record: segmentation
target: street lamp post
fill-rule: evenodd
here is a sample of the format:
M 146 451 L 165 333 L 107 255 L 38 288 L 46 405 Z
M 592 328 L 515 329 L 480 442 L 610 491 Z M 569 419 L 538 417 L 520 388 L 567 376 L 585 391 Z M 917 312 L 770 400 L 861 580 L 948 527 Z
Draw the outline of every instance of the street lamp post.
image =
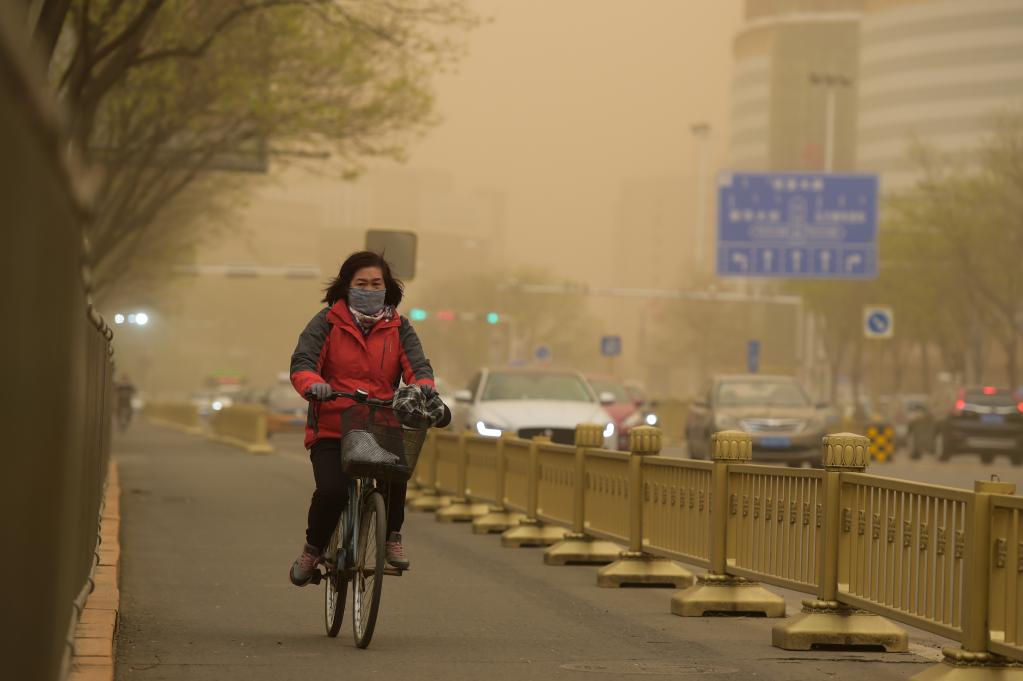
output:
M 699 122 L 691 125 L 690 130 L 696 142 L 697 152 L 697 184 L 696 213 L 694 229 L 695 233 L 695 269 L 697 273 L 702 274 L 704 270 L 706 255 L 705 257 L 707 179 L 708 161 L 707 144 L 709 140 L 711 129 L 710 125 L 704 122 Z
M 847 88 L 853 86 L 853 79 L 845 75 L 832 73 L 810 72 L 809 77 L 810 85 L 825 88 L 825 168 L 826 172 L 832 172 L 834 168 L 835 126 L 836 110 L 836 96 L 839 88 Z

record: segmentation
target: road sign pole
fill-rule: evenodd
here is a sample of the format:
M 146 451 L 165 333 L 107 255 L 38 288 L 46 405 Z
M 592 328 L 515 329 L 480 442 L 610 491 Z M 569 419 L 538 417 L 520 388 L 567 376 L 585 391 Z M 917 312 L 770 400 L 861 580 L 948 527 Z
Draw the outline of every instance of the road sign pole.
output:
M 825 152 L 825 170 L 832 173 L 833 169 L 835 119 L 835 108 L 836 92 L 835 88 L 829 87 L 826 92 L 826 97 L 825 104 L 826 108 Z

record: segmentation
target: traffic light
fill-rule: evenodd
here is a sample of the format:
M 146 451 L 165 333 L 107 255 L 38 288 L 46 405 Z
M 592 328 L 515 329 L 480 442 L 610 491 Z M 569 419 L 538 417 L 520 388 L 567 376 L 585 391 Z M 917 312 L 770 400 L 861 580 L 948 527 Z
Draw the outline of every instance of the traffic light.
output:
M 486 320 L 488 324 L 494 325 L 500 323 L 500 317 L 499 313 L 495 312 L 489 312 L 486 316 Z
M 427 319 L 428 315 L 425 309 L 417 308 L 412 308 L 409 313 L 409 316 L 412 321 L 422 321 Z
M 454 311 L 446 309 L 447 310 L 440 310 L 436 313 L 437 319 L 444 321 L 453 321 L 456 319 L 456 315 Z

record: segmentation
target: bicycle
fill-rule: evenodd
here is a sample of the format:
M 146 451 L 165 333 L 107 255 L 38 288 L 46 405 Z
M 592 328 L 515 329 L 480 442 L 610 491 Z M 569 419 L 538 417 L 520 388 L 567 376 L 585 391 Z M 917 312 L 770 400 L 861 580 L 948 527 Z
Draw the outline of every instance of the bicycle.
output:
M 118 405 L 116 412 L 118 431 L 122 433 L 125 432 L 130 425 L 133 417 L 133 408 L 130 403 L 123 403 Z
M 342 465 L 349 477 L 348 501 L 329 543 L 321 564 L 326 571 L 314 573 L 311 583 L 325 582 L 324 607 L 325 630 L 328 636 L 336 637 L 341 629 L 349 583 L 353 582 L 352 603 L 353 634 L 357 647 L 364 649 L 369 646 L 376 624 L 384 575 L 401 576 L 404 571 L 387 565 L 385 558 L 387 523 L 386 505 L 378 479 L 406 480 L 410 478 L 430 424 L 409 425 L 400 420 L 389 402 L 373 399 L 363 390 L 353 393 L 333 392 L 328 399 L 348 398 L 356 403 L 342 413 Z

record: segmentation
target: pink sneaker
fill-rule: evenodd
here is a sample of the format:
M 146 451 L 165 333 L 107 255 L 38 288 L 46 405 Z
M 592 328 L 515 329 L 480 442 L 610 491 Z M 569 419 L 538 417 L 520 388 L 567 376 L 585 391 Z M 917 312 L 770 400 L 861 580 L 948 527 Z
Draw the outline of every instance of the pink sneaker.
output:
M 304 547 L 302 554 L 295 560 L 291 568 L 289 576 L 292 583 L 297 586 L 304 586 L 308 584 L 317 570 L 317 566 L 321 559 L 321 552 L 315 547 L 307 543 Z
M 409 569 L 410 563 L 406 556 L 399 532 L 391 532 L 385 544 L 385 554 L 387 563 L 394 567 L 402 570 Z

